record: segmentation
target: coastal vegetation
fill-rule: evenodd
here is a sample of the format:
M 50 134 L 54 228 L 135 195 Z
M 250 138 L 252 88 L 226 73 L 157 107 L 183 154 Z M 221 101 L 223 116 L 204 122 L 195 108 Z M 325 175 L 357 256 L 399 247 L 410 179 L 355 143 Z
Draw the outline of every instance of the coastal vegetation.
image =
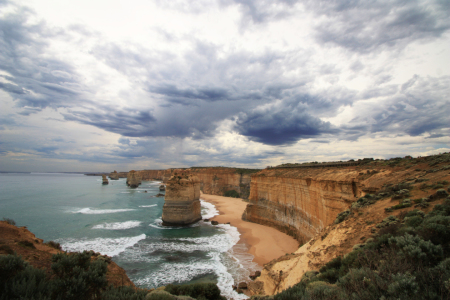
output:
M 186 300 L 194 298 L 198 300 L 225 300 L 224 296 L 220 296 L 220 291 L 214 283 L 199 283 L 187 285 L 171 285 L 155 290 L 140 289 L 129 286 L 115 286 L 108 284 L 106 275 L 108 262 L 100 257 L 93 257 L 91 251 L 85 251 L 81 253 L 60 253 L 52 256 L 52 263 L 49 272 L 32 266 L 16 254 L 8 255 L 0 255 L 0 300 L 21 299 L 60 300 L 89 300 L 93 299 L 110 300 L 141 300 L 145 299 L 162 300 L 166 299 L 173 300 Z

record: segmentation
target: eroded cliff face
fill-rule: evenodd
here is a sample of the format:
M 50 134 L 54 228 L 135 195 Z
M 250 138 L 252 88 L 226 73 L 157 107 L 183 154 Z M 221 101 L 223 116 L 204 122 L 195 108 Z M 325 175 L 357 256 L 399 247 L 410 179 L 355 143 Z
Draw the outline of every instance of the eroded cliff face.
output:
M 348 208 L 352 202 L 364 193 L 358 179 L 359 171 L 349 168 L 344 169 L 266 169 L 252 176 L 249 203 L 243 217 L 246 220 L 274 227 L 296 238 L 301 245 L 309 240 L 325 227 L 334 221 L 338 213 Z
M 251 174 L 245 173 L 239 169 L 214 167 L 215 168 L 190 168 L 191 172 L 197 176 L 201 183 L 201 189 L 203 193 L 207 194 L 223 196 L 225 192 L 234 190 L 244 199 L 248 199 L 250 192 L 250 188 Z

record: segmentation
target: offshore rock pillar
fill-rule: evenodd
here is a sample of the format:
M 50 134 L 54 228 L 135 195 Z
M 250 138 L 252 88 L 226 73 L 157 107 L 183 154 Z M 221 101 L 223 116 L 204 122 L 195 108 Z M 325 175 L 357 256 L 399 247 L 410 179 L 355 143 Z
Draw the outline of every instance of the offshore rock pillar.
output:
M 128 186 L 134 188 L 138 187 L 141 183 L 141 178 L 136 171 L 132 170 L 127 174 L 127 182 L 126 182 Z
M 166 186 L 165 203 L 163 207 L 162 220 L 164 225 L 170 226 L 173 225 L 188 225 L 196 222 L 202 219 L 201 214 L 201 210 L 199 198 L 200 196 L 200 182 L 197 177 L 186 172 L 175 172 L 173 176 L 168 180 Z

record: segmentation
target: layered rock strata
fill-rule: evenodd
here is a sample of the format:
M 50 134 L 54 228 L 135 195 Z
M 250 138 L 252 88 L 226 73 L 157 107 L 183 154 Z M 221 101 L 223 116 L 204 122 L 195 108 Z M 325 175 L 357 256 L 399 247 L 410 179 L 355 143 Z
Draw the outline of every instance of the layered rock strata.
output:
M 358 180 L 358 172 L 353 169 L 338 170 L 314 169 L 305 168 L 301 169 L 285 168 L 287 169 L 266 169 L 252 176 L 249 202 L 242 219 L 249 221 L 273 227 L 294 237 L 302 244 L 306 242 L 335 220 L 337 214 L 346 209 L 360 196 L 364 194 Z
M 107 175 L 102 175 L 102 184 L 105 185 L 109 184 L 109 182 L 106 176 Z
M 201 211 L 199 198 L 200 196 L 200 183 L 198 177 L 186 171 L 174 172 L 173 176 L 168 180 L 166 186 L 165 203 L 163 207 L 162 220 L 164 225 L 170 226 L 173 225 L 188 225 L 201 220 Z
M 214 195 L 224 196 L 226 192 L 234 190 L 239 194 L 240 198 L 247 199 L 250 193 L 250 189 L 251 173 L 245 173 L 246 169 L 242 169 L 218 167 L 212 167 L 210 168 L 190 168 L 191 172 L 197 176 L 201 183 L 201 189 L 203 193 Z
M 128 171 L 127 180 L 127 184 L 128 186 L 133 188 L 138 187 L 141 183 L 141 178 L 137 172 L 133 170 L 132 169 L 129 173 Z

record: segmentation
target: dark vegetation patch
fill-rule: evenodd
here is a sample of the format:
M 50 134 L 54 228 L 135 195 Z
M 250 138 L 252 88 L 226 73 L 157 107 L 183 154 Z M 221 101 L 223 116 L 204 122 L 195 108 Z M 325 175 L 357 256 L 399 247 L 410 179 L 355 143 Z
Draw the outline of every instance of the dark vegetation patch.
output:
M 3 220 L 4 221 L 11 225 L 14 225 L 15 227 L 16 223 L 13 219 L 7 218 L 4 217 Z
M 200 283 L 180 286 L 168 285 L 165 291 L 149 294 L 150 290 L 143 289 L 126 286 L 115 287 L 107 283 L 106 275 L 108 262 L 104 259 L 96 258 L 92 259 L 93 252 L 85 251 L 81 253 L 61 253 L 52 256 L 51 268 L 49 272 L 34 267 L 15 254 L 11 255 L 0 255 L 0 299 L 29 299 L 52 300 L 113 300 L 176 299 L 174 295 L 184 295 L 193 297 L 199 300 L 224 300 L 225 298 L 220 295 L 220 291 L 214 283 Z M 8 248 L 0 247 L 0 252 Z
M 180 296 L 189 296 L 194 298 L 198 300 L 226 300 L 226 298 L 220 295 L 220 291 L 216 284 L 210 283 L 194 283 L 196 284 L 184 285 L 176 285 L 170 284 L 165 287 L 165 291 L 173 295 Z
M 224 194 L 225 197 L 229 197 L 238 198 L 240 197 L 239 193 L 235 190 L 227 190 L 229 191 L 225 191 Z

